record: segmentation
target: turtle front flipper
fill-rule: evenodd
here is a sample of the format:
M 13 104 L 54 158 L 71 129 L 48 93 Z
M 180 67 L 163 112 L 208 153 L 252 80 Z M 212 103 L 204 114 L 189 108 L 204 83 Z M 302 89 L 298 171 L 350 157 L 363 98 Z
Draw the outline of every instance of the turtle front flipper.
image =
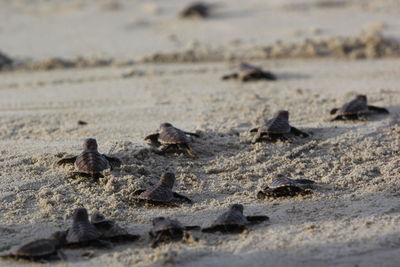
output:
M 198 156 L 192 149 L 188 144 L 181 144 L 180 146 L 184 149 L 185 149 L 189 157 L 194 158 L 198 158 Z
M 222 76 L 222 80 L 235 79 L 237 79 L 239 75 L 237 73 L 234 73 L 230 74 Z
M 332 115 L 336 114 L 339 109 L 337 108 L 333 108 L 330 112 L 331 116 Z
M 251 133 L 258 132 L 258 128 L 259 130 L 258 126 L 257 128 L 254 128 L 250 130 Z
M 120 167 L 122 163 L 122 161 L 118 158 L 114 157 L 110 157 L 103 154 L 103 155 L 107 160 L 111 166 L 112 167 Z
M 198 138 L 201 136 L 199 134 L 190 132 L 185 132 L 185 131 L 183 132 L 187 135 L 193 136 Z
M 139 189 L 135 191 L 131 194 L 133 195 L 137 195 L 137 196 L 146 191 L 145 189 Z
M 175 192 L 173 192 L 174 199 L 175 198 L 176 198 L 184 201 L 190 204 L 194 203 L 193 202 L 191 199 L 185 196 Z
M 269 220 L 269 217 L 267 216 L 246 216 L 246 218 L 250 223 L 251 224 L 258 224 L 263 222 Z
M 188 231 L 197 230 L 201 230 L 201 227 L 199 226 L 186 226 L 185 225 L 184 230 Z
M 207 233 L 211 233 L 220 232 L 226 234 L 241 233 L 248 228 L 244 225 L 234 224 L 229 224 L 225 225 L 217 225 L 202 229 L 202 232 Z
M 368 109 L 377 113 L 385 114 L 389 114 L 389 111 L 385 108 L 375 106 L 369 105 L 368 104 Z
M 77 156 L 73 156 L 75 157 L 64 158 L 60 160 L 55 163 L 56 166 L 60 166 L 68 164 L 74 164 L 77 158 Z
M 305 138 L 310 136 L 309 135 L 309 134 L 306 133 L 292 126 L 291 127 L 291 133 L 297 136 L 301 136 Z

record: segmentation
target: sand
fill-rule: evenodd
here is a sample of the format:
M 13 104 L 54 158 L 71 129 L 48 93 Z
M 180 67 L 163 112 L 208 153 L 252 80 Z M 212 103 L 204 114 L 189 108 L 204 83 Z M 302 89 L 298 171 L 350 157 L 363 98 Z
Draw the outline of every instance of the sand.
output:
M 147 55 L 177 53 L 189 45 L 201 49 L 215 45 L 222 53 L 238 45 L 243 48 L 245 58 L 251 58 L 250 48 L 272 46 L 280 39 L 288 43 L 301 44 L 302 39 L 358 38 L 365 28 L 378 28 L 379 35 L 397 41 L 399 25 L 396 12 L 400 9 L 397 1 L 316 1 L 268 1 L 222 1 L 210 20 L 181 22 L 175 17 L 180 1 L 123 2 L 100 1 L 96 4 L 77 0 L 68 2 L 18 1 L 0 1 L 0 51 L 17 62 L 16 67 L 0 72 L 0 189 L 0 253 L 69 226 L 74 208 L 84 206 L 91 212 L 99 211 L 142 237 L 137 243 L 118 246 L 111 250 L 94 250 L 94 256 L 88 259 L 81 255 L 91 249 L 65 251 L 68 261 L 56 265 L 89 266 L 167 265 L 208 266 L 398 266 L 400 259 L 400 60 L 396 54 L 386 54 L 366 59 L 352 60 L 359 57 L 324 56 L 252 59 L 252 62 L 276 73 L 279 81 L 246 83 L 231 81 L 221 82 L 221 76 L 233 71 L 239 62 L 231 58 L 204 59 L 199 62 L 142 62 Z M 243 203 L 247 215 L 268 215 L 270 220 L 239 235 L 214 235 L 195 232 L 186 240 L 152 249 L 149 244 L 150 219 L 160 215 L 176 218 L 185 224 L 207 226 L 232 203 Z M 63 156 L 79 154 L 84 138 L 96 137 L 100 152 L 122 158 L 123 166 L 107 173 L 99 183 L 69 178 L 72 168 L 55 168 L 52 164 Z M 168 169 L 177 174 L 176 190 L 191 197 L 195 203 L 177 208 L 158 208 L 138 207 L 131 202 L 132 192 L 157 182 L 161 173 Z M 153 153 L 143 139 L 166 120 L 180 128 L 201 133 L 192 146 L 199 156 L 195 161 L 177 153 L 163 157 Z M 312 134 L 311 138 L 294 138 L 292 142 L 262 143 L 253 145 L 248 130 L 260 125 L 278 109 L 288 109 L 292 125 Z M 280 172 L 293 178 L 309 178 L 319 183 L 314 195 L 274 200 L 256 200 L 256 193 Z M 371 104 L 388 107 L 389 116 L 372 116 L 368 122 L 329 122 L 329 111 L 359 93 L 367 94 Z M 62 67 L 49 71 L 44 68 L 26 68 L 27 64 L 47 61 L 56 57 L 76 62 L 76 56 L 92 60 L 112 59 L 112 64 Z M 1 266 L 27 266 L 24 262 L 2 261 Z M 170 34 L 179 34 L 179 42 L 171 41 Z M 253 29 L 257 23 L 273 26 Z M 88 125 L 78 126 L 77 120 L 87 121 Z M 299 23 L 294 26 L 291 22 L 297 18 Z

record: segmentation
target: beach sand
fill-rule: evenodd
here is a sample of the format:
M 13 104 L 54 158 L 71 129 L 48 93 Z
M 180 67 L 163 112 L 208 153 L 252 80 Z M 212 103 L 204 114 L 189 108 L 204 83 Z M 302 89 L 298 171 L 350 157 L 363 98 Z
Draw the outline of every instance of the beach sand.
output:
M 301 45 L 304 39 L 357 38 L 365 32 L 395 40 L 399 37 L 400 22 L 397 18 L 400 5 L 398 1 L 270 1 L 220 1 L 211 19 L 182 21 L 175 16 L 183 1 L 86 1 L 69 1 L 0 1 L 0 51 L 17 61 L 15 68 L 0 72 L 0 253 L 70 226 L 73 209 L 84 205 L 91 214 L 98 210 L 142 237 L 138 242 L 117 246 L 110 250 L 94 250 L 94 257 L 88 258 L 81 255 L 93 249 L 65 250 L 69 262 L 58 262 L 59 266 L 127 266 L 131 265 L 238 266 L 399 266 L 400 258 L 400 61 L 395 43 L 383 52 L 357 60 L 350 56 L 339 57 L 337 53 L 294 56 L 288 58 L 255 56 L 250 51 L 275 44 L 277 40 Z M 243 203 L 245 215 L 268 215 L 271 221 L 254 226 L 240 235 L 217 235 L 192 232 L 189 239 L 151 249 L 148 234 L 154 216 L 167 216 L 179 219 L 183 224 L 207 226 L 232 203 Z M 83 139 L 91 137 L 98 139 L 100 152 L 121 158 L 123 165 L 109 172 L 97 183 L 82 179 L 69 179 L 71 168 L 57 168 L 52 164 L 62 157 L 81 153 Z M 200 157 L 194 160 L 178 154 L 162 156 L 153 153 L 143 139 L 165 120 L 186 131 L 197 131 L 200 135 L 192 145 Z M 175 208 L 138 207 L 132 203 L 132 191 L 156 183 L 164 170 L 174 171 L 178 179 L 174 189 L 194 199 L 194 204 Z M 309 138 L 294 138 L 292 142 L 262 143 L 252 144 L 249 129 L 259 126 L 279 109 L 289 109 L 291 124 L 311 134 Z M 318 186 L 312 195 L 272 200 L 257 200 L 256 195 L 278 172 L 294 178 L 308 178 L 316 181 Z M 350 122 L 330 121 L 329 111 L 361 93 L 367 94 L 370 104 L 389 108 L 389 116 L 371 116 L 368 121 Z M 234 71 L 239 62 L 235 55 L 225 56 L 227 50 L 241 52 L 238 56 L 275 73 L 278 81 L 243 83 L 236 81 L 221 81 L 221 76 Z M 50 71 L 38 66 L 55 57 L 76 62 L 76 56 L 89 60 L 112 59 L 112 63 L 66 67 L 62 64 Z M 156 54 L 180 53 L 186 49 L 203 52 L 191 62 L 158 62 Z M 0 260 L 0 266 L 26 266 L 26 263 Z M 77 125 L 78 119 L 87 122 L 84 126 Z M 367 43 L 361 52 L 371 49 Z

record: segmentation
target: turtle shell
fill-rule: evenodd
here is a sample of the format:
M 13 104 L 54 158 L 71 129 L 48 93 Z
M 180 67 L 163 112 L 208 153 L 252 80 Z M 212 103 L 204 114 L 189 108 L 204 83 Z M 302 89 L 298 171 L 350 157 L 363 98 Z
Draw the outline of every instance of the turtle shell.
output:
M 160 133 L 159 131 L 158 141 L 162 144 L 185 144 L 190 143 L 192 139 L 181 130 L 177 128 L 176 128 L 169 123 L 162 123 L 160 127 Z
M 269 185 L 270 190 L 271 189 L 274 189 L 282 187 L 298 187 L 298 183 L 294 180 L 286 177 L 282 175 L 279 175 L 273 179 Z
M 233 204 L 227 212 L 225 212 L 218 217 L 211 226 L 222 225 L 244 225 L 248 224 L 248 220 L 247 219 L 243 214 L 243 205 L 239 204 Z
M 73 218 L 73 223 L 72 227 L 68 229 L 66 240 L 68 244 L 75 243 L 82 243 L 91 241 L 96 240 L 101 237 L 101 233 L 96 229 L 96 227 L 89 222 L 87 210 L 84 208 L 78 208 L 74 211 Z
M 290 133 L 291 129 L 291 127 L 288 122 L 289 114 L 287 111 L 282 111 L 277 112 L 272 119 L 268 120 L 264 126 L 260 127 L 258 131 L 261 133 L 276 134 L 283 134 Z
M 57 245 L 56 247 L 57 242 L 53 239 L 40 239 L 31 242 L 21 247 L 11 254 L 13 255 L 23 257 L 43 257 L 51 255 L 56 253 L 57 251 Z
M 296 179 L 298 180 L 291 179 L 282 175 L 279 175 L 273 179 L 270 184 L 266 187 L 264 191 L 258 192 L 257 196 L 259 199 L 263 199 L 266 197 L 274 197 L 272 198 L 281 197 L 291 197 L 299 195 L 305 195 L 313 192 L 307 188 L 312 186 L 315 182 L 307 179 Z
M 208 16 L 209 14 L 209 7 L 207 4 L 199 2 L 197 2 L 190 5 L 184 9 L 180 12 L 180 16 L 185 18 L 194 17 L 199 17 L 204 18 Z
M 169 231 L 173 230 L 182 231 L 184 230 L 184 226 L 177 220 L 169 219 L 171 218 L 161 217 L 155 217 L 152 222 L 153 224 L 152 233 L 155 233 L 163 231 Z
M 156 201 L 161 202 L 169 202 L 173 200 L 174 196 L 172 189 L 175 181 L 175 175 L 172 173 L 170 173 L 166 172 L 168 173 L 163 173 L 159 182 L 139 195 L 138 198 L 141 199 Z
M 118 236 L 127 235 L 128 235 L 128 231 L 119 226 L 118 224 L 111 220 L 106 219 L 104 215 L 99 213 L 93 213 L 91 217 L 91 222 L 102 235 L 102 238 L 110 238 Z
M 349 102 L 344 104 L 338 111 L 338 115 L 352 115 L 368 111 L 367 98 L 365 95 L 357 95 L 356 98 Z
M 110 165 L 107 159 L 101 154 L 97 150 L 97 143 L 95 139 L 91 138 L 85 140 L 84 145 L 84 150 L 81 154 L 77 156 L 75 163 L 75 168 L 81 172 L 89 174 L 96 174 L 110 168 Z

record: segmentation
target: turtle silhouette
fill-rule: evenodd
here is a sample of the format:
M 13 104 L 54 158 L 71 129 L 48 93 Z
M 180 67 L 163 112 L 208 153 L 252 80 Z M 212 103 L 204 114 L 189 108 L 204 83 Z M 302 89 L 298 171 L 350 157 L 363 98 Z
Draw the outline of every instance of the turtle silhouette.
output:
M 100 213 L 95 213 L 91 215 L 91 224 L 94 225 L 97 231 L 101 233 L 101 239 L 104 240 L 110 241 L 114 243 L 134 242 L 140 238 L 140 235 L 129 234 L 128 231 L 121 227 L 115 222 L 109 219 L 106 219 L 104 215 Z
M 149 233 L 152 240 L 153 240 L 152 247 L 157 247 L 161 243 L 180 241 L 184 236 L 186 232 L 184 231 L 195 230 L 200 230 L 200 226 L 183 226 L 178 220 L 174 220 L 167 217 L 157 217 L 152 220 L 153 227 Z
M 77 171 L 72 173 L 75 175 L 97 179 L 103 177 L 102 172 L 107 169 L 113 170 L 113 166 L 119 166 L 122 162 L 117 158 L 107 156 L 98 152 L 98 147 L 96 139 L 90 138 L 85 140 L 83 145 L 84 149 L 82 153 L 77 156 L 72 157 L 64 158 L 55 163 L 58 167 L 67 164 L 74 164 L 75 168 Z
M 331 120 L 358 120 L 363 119 L 367 116 L 374 113 L 383 114 L 389 114 L 389 111 L 385 108 L 369 105 L 368 106 L 367 99 L 367 95 L 358 95 L 352 100 L 346 103 L 340 108 L 335 108 L 330 111 L 330 114 L 334 116 Z
M 251 142 L 254 143 L 259 142 L 265 140 L 269 140 L 274 141 L 278 139 L 285 140 L 291 135 L 294 135 L 304 137 L 308 137 L 310 135 L 294 127 L 289 124 L 289 112 L 285 110 L 281 110 L 274 114 L 272 119 L 268 120 L 264 125 L 258 128 L 254 128 L 249 131 L 253 133 L 255 132 L 256 134 Z
M 44 239 L 39 239 L 28 243 L 20 247 L 14 251 L 8 254 L 2 255 L 1 258 L 8 259 L 6 258 L 15 259 L 23 259 L 31 261 L 40 262 L 45 262 L 59 260 L 66 260 L 66 256 L 62 252 L 60 249 L 65 241 L 65 232 L 60 231 L 52 234 L 50 238 Z
M 159 128 L 159 132 L 146 136 L 145 139 L 147 141 L 153 146 L 160 149 L 156 152 L 160 154 L 165 154 L 168 150 L 175 151 L 185 151 L 189 157 L 193 158 L 197 158 L 197 154 L 193 151 L 190 145 L 189 145 L 193 140 L 191 136 L 199 137 L 199 134 L 183 131 L 175 127 L 169 123 L 162 123 Z
M 244 216 L 243 213 L 244 207 L 240 204 L 234 204 L 230 206 L 229 210 L 220 215 L 212 224 L 211 226 L 202 229 L 202 232 L 209 233 L 221 232 L 222 233 L 240 233 L 247 229 L 248 225 L 257 224 L 269 220 L 269 216 Z
M 179 14 L 180 17 L 183 18 L 205 18 L 209 16 L 210 14 L 210 10 L 212 6 L 209 4 L 201 2 L 195 2 L 184 8 Z
M 286 177 L 282 174 L 278 174 L 271 182 L 271 183 L 262 190 L 258 192 L 257 197 L 259 199 L 272 198 L 287 197 L 291 197 L 299 195 L 304 195 L 311 194 L 312 192 L 311 188 L 315 185 L 314 181 L 307 179 L 293 179 Z
M 175 174 L 170 172 L 166 172 L 161 175 L 160 181 L 155 185 L 147 189 L 140 189 L 135 191 L 132 195 L 138 196 L 134 198 L 136 203 L 141 204 L 149 204 L 155 206 L 177 207 L 177 204 L 184 202 L 191 204 L 192 200 L 187 197 L 176 192 L 172 191 L 175 181 Z
M 238 79 L 243 82 L 262 80 L 268 80 L 273 81 L 277 79 L 275 75 L 269 71 L 265 71 L 261 68 L 247 63 L 241 63 L 237 72 L 222 76 L 222 80 L 237 79 Z

